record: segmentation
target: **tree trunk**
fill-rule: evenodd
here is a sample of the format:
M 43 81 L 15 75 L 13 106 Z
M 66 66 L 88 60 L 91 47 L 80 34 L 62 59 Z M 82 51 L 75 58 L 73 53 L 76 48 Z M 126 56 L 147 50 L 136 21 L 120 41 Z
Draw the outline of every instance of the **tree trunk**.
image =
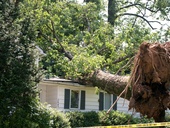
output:
M 89 81 L 92 86 L 96 86 L 105 91 L 111 94 L 114 94 L 118 96 L 125 88 L 127 86 L 128 82 L 129 76 L 121 76 L 115 75 L 108 73 L 106 73 L 100 70 L 96 70 L 98 71 L 93 72 L 89 80 Z M 131 92 L 129 88 L 127 91 L 127 92 L 124 93 L 121 97 L 126 99 L 129 100 L 131 96 Z M 126 98 L 125 96 L 126 93 Z
M 108 22 L 112 25 L 114 26 L 116 17 L 116 12 L 117 14 L 116 9 L 116 0 L 108 0 Z

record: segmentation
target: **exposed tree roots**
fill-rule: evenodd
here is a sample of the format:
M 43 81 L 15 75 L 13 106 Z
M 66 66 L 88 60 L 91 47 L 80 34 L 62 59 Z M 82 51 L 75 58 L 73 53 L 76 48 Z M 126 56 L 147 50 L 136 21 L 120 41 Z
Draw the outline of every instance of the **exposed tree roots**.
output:
M 129 109 L 135 108 L 134 109 L 138 112 L 139 112 L 143 115 L 147 115 L 149 119 L 150 117 L 154 118 L 156 122 L 160 122 L 165 121 L 165 110 L 170 107 L 170 42 L 163 44 L 156 43 L 152 44 L 146 43 L 141 44 L 139 51 L 135 58 L 134 63 L 134 67 L 131 74 L 130 83 L 132 87 L 132 95 L 130 100 Z

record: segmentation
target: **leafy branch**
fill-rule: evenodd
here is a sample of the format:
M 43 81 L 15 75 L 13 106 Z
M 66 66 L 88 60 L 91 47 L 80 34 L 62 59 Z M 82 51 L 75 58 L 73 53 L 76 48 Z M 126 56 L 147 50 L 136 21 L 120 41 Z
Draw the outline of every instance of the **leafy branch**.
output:
M 62 53 L 64 53 L 65 57 L 66 57 L 70 60 L 74 59 L 73 58 L 72 54 L 66 50 L 65 49 L 63 45 L 62 45 L 60 40 L 58 36 L 57 36 L 55 32 L 55 28 L 54 25 L 55 27 L 54 22 L 52 19 L 48 19 L 50 20 L 51 28 L 47 23 L 46 26 L 52 33 L 54 39 L 55 37 L 56 42 L 58 43 L 61 48 L 60 51 L 58 48 L 57 50 Z M 41 34 L 43 37 L 44 38 L 50 42 L 53 43 L 53 40 L 50 38 L 46 36 L 42 33 L 42 32 L 41 30 Z M 50 14 L 48 10 L 46 9 L 45 9 L 48 14 Z

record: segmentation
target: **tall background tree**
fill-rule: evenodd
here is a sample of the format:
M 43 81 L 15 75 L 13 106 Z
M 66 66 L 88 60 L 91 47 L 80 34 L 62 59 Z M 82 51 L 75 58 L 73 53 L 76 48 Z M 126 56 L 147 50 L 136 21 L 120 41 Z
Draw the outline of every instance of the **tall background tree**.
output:
M 19 20 L 20 16 L 19 4 L 20 0 L 13 1 L 7 0 L 2 0 L 0 3 L 0 30 L 1 28 L 0 37 L 0 93 L 0 103 L 1 107 L 0 112 L 0 127 L 20 127 L 22 122 L 22 127 L 27 127 L 32 126 L 30 119 L 32 115 L 31 116 L 32 107 L 35 107 L 35 103 L 37 99 L 37 90 L 36 90 L 38 79 L 38 71 L 36 63 L 36 56 L 35 47 L 36 31 L 34 30 L 32 18 L 30 17 L 23 17 Z M 17 120 L 14 118 L 18 118 Z

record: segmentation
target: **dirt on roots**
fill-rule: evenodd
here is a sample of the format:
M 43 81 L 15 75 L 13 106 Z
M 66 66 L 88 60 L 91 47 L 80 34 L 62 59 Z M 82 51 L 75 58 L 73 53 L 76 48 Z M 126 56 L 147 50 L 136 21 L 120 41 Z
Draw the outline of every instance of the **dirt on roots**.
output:
M 130 79 L 130 84 L 132 87 L 132 96 L 130 100 L 129 109 L 134 109 L 138 112 L 139 112 L 143 115 L 147 115 L 148 119 L 149 118 L 153 117 L 154 118 L 156 122 L 160 122 L 165 121 L 165 110 L 170 107 L 170 42 L 168 42 L 163 44 L 157 43 L 152 44 L 148 43 L 142 43 L 139 49 L 139 51 L 135 57 L 134 62 L 134 66 Z

